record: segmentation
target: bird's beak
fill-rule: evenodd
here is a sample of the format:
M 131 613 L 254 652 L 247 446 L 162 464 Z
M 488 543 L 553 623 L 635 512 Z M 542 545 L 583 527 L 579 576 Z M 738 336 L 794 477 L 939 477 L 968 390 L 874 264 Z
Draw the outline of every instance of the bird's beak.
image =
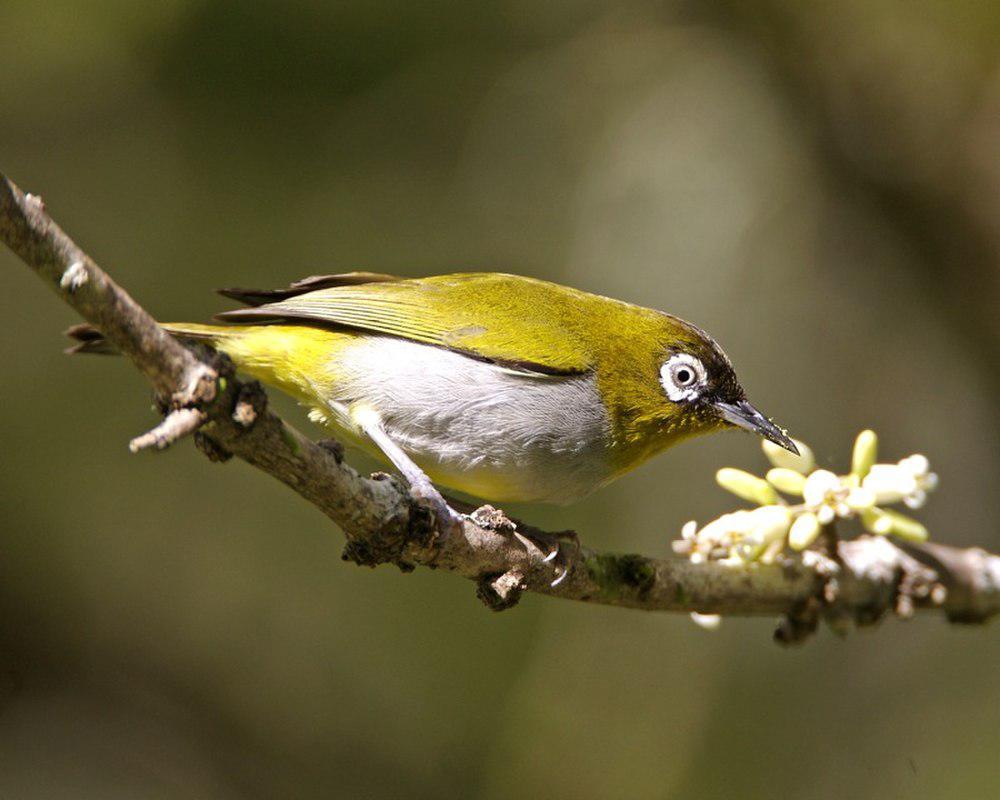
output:
M 786 433 L 772 422 L 747 401 L 743 400 L 735 403 L 717 402 L 713 404 L 722 419 L 734 425 L 758 434 L 798 456 L 799 451 L 792 439 L 788 437 Z

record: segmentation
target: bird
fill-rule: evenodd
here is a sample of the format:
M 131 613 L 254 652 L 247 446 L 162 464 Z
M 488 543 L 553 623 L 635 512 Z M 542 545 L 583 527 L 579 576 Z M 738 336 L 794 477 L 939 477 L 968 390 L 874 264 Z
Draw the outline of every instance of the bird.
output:
M 535 278 L 494 272 L 460 273 L 409 279 L 370 271 L 308 277 L 278 290 L 220 289 L 221 294 L 245 306 L 216 315 L 217 324 L 165 323 L 165 329 L 185 342 L 202 341 L 232 358 L 238 370 L 290 395 L 308 408 L 311 419 L 398 469 L 416 497 L 430 504 L 438 519 L 453 524 L 458 517 L 438 487 L 495 502 L 518 501 L 569 504 L 620 477 L 662 451 L 692 436 L 730 428 L 746 429 L 794 453 L 794 440 L 750 403 L 726 353 L 708 333 L 677 316 Z M 69 332 L 79 341 L 73 352 L 109 352 L 98 331 L 79 325 Z

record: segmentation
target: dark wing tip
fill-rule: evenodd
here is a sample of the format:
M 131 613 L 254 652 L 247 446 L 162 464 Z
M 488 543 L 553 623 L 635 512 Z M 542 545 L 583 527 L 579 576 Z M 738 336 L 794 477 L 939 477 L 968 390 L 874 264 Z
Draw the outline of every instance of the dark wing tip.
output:
M 403 280 L 397 276 L 387 274 L 363 271 L 327 275 L 314 275 L 293 282 L 288 287 L 277 289 L 255 289 L 232 287 L 218 289 L 217 292 L 223 296 L 251 306 L 257 306 L 280 301 L 322 289 L 381 282 L 392 282 Z
M 261 324 L 271 322 L 279 322 L 288 318 L 287 316 L 266 308 L 249 307 L 222 312 L 213 315 L 213 319 L 229 323 L 251 322 Z
M 269 302 L 268 296 L 272 294 L 274 290 L 267 290 L 249 289 L 234 287 L 217 288 L 215 293 L 230 299 L 253 306 Z

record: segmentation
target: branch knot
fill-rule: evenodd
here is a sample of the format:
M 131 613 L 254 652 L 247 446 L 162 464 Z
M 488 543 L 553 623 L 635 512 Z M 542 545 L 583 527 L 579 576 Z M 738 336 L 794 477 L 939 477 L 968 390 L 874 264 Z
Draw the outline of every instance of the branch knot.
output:
M 492 573 L 481 576 L 477 582 L 476 595 L 491 611 L 501 611 L 509 609 L 518 603 L 523 593 L 527 588 L 524 574 L 519 569 L 512 569 L 503 573 Z

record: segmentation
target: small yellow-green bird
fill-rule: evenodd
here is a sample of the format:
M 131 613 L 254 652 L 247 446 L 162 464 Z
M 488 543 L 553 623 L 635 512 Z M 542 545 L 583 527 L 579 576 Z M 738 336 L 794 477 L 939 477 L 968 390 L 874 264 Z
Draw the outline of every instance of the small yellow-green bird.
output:
M 539 501 L 566 503 L 596 490 L 686 437 L 732 426 L 748 429 L 796 453 L 792 440 L 748 402 L 726 354 L 706 332 L 675 316 L 536 279 L 497 273 L 454 274 L 414 279 L 358 272 L 308 278 L 281 290 L 224 289 L 221 293 L 250 306 L 217 315 L 226 325 L 167 323 L 165 328 L 183 339 L 204 340 L 231 357 L 239 369 L 292 395 L 310 408 L 310 417 L 393 464 L 409 482 L 414 493 L 431 501 L 438 513 L 454 517 L 435 484 L 494 501 Z M 101 351 L 99 335 L 78 331 L 79 351 Z

